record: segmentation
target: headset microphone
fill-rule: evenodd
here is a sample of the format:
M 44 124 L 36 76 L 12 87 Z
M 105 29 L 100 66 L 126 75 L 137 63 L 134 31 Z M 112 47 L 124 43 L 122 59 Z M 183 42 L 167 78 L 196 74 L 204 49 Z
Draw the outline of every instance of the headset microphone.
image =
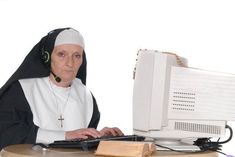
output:
M 55 82 L 59 82 L 57 83 L 61 82 L 61 78 L 56 75 L 51 71 L 52 75 L 53 75 L 55 80 L 57 81 Z

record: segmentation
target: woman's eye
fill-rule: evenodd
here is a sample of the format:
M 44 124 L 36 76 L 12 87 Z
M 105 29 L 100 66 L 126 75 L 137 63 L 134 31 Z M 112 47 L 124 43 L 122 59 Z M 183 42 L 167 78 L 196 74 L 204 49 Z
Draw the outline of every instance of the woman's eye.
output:
M 79 54 L 77 54 L 76 53 L 75 58 L 79 58 L 77 59 L 81 58 L 81 55 Z
M 66 55 L 62 52 L 59 52 L 57 55 L 60 57 L 64 57 Z

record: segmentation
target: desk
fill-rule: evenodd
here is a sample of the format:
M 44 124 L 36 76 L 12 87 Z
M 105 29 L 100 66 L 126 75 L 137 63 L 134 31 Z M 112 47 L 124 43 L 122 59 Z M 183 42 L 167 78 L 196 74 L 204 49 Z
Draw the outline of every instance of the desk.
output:
M 15 145 L 9 146 L 5 148 L 1 151 L 1 157 L 99 157 L 92 154 L 95 153 L 91 151 L 87 152 L 83 151 L 79 151 L 78 149 L 52 149 L 45 151 L 38 151 L 32 150 L 32 145 L 28 144 L 22 144 L 18 145 Z M 204 157 L 218 157 L 218 154 L 215 152 L 208 152 L 192 154 L 186 153 L 180 153 L 168 151 L 157 151 L 151 156 L 154 157 L 199 157 L 197 156 Z

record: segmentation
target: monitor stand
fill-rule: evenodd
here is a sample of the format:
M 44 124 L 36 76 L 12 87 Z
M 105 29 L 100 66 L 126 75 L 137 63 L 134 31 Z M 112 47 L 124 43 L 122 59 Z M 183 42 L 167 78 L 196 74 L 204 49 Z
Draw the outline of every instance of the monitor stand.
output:
M 182 140 L 176 139 L 156 139 L 154 140 L 156 147 L 156 149 L 162 151 L 168 151 L 170 150 L 166 148 L 168 148 L 178 151 L 182 151 L 191 152 L 200 151 L 200 148 L 197 146 L 190 143 L 184 142 Z

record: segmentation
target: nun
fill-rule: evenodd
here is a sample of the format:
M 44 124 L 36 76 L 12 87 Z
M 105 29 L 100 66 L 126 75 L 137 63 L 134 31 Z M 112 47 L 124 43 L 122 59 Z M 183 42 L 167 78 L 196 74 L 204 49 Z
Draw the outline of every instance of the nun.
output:
M 86 86 L 86 70 L 87 62 L 86 60 L 84 40 L 80 32 L 72 28 L 60 28 L 50 32 L 39 41 L 28 54 L 21 65 L 5 84 L 0 88 L 0 149 L 8 145 L 17 144 L 50 143 L 56 140 L 62 140 L 78 138 L 99 137 L 109 135 L 118 136 L 123 135 L 122 131 L 116 127 L 111 128 L 106 127 L 98 131 L 97 128 L 100 117 L 100 113 L 95 98 Z

